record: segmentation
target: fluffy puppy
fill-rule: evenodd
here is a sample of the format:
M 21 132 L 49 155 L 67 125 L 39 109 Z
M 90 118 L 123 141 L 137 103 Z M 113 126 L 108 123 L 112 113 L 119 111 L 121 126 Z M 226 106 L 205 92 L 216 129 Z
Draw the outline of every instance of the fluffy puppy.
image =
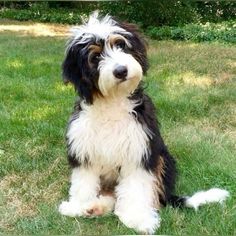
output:
M 105 214 L 113 211 L 125 225 L 143 233 L 154 233 L 160 224 L 159 209 L 169 203 L 173 206 L 188 206 L 197 209 L 199 205 L 209 202 L 222 202 L 228 195 L 227 191 L 219 189 L 212 189 L 206 192 L 199 192 L 191 197 L 179 197 L 174 195 L 174 190 L 176 178 L 176 166 L 175 161 L 168 151 L 160 134 L 153 104 L 151 100 L 143 91 L 141 84 L 142 77 L 147 72 L 148 66 L 146 47 L 145 42 L 134 25 L 121 23 L 108 16 L 99 19 L 98 14 L 93 14 L 84 25 L 73 28 L 73 34 L 67 45 L 66 56 L 63 65 L 63 75 L 65 82 L 71 82 L 74 86 L 80 97 L 75 106 L 74 111 L 69 122 L 67 133 L 68 159 L 72 168 L 71 185 L 69 193 L 69 201 L 62 202 L 59 208 L 61 214 L 69 216 L 96 216 Z

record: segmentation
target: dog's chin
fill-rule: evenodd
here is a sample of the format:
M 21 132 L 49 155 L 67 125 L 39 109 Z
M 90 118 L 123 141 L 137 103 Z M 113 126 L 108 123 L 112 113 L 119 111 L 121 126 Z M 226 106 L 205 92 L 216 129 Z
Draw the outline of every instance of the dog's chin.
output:
M 136 90 L 141 80 L 141 77 L 137 76 L 132 76 L 127 78 L 118 85 L 119 89 L 119 90 L 123 91 L 126 95 L 129 95 L 134 92 L 135 88 Z
M 130 96 L 137 88 L 140 82 L 141 78 L 137 77 L 130 77 L 128 78 L 118 82 L 117 87 L 117 95 L 121 96 L 126 97 Z

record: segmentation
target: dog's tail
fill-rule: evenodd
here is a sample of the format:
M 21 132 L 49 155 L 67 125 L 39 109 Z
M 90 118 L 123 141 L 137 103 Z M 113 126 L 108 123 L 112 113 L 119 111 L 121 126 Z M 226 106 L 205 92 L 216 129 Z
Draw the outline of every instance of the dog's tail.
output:
M 210 203 L 217 202 L 222 204 L 226 199 L 228 196 L 229 198 L 229 192 L 226 190 L 225 190 L 218 188 L 213 188 L 206 191 L 200 191 L 191 196 L 192 197 L 186 196 L 184 197 L 172 195 L 169 200 L 169 204 L 173 206 L 174 207 L 186 207 L 193 208 L 198 211 L 198 207 L 202 205 Z

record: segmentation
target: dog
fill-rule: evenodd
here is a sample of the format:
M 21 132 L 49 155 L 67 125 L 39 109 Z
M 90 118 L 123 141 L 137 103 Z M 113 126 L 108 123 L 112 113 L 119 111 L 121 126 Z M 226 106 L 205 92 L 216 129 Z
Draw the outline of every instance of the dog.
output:
M 69 201 L 62 202 L 59 207 L 59 212 L 63 215 L 74 217 L 79 216 L 98 216 L 113 212 L 128 227 L 132 228 L 141 233 L 153 234 L 160 225 L 159 209 L 169 204 L 175 207 L 192 207 L 196 209 L 203 204 L 211 202 L 223 202 L 229 195 L 228 191 L 216 188 L 195 193 L 192 197 L 180 197 L 175 195 L 176 169 L 176 162 L 169 152 L 160 134 L 154 106 L 149 96 L 144 93 L 142 78 L 148 70 L 147 47 L 144 39 L 135 25 L 119 22 L 110 16 L 100 17 L 97 13 L 93 13 L 87 22 L 72 29 L 72 36 L 68 42 L 65 59 L 62 66 L 64 81 L 72 83 L 79 95 L 79 99 L 75 104 L 74 111 L 69 121 L 66 137 L 69 163 L 72 168 L 71 185 L 69 192 Z

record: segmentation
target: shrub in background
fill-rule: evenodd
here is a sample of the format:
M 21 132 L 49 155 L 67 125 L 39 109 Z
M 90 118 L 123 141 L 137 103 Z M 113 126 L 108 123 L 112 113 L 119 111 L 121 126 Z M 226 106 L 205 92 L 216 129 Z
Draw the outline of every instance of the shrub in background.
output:
M 109 13 L 109 14 L 117 16 L 122 19 L 131 22 L 137 23 L 143 27 L 147 27 L 151 25 L 155 26 L 168 25 L 180 25 L 185 24 L 189 22 L 196 22 L 199 20 L 199 16 L 197 14 L 196 10 L 192 7 L 192 3 L 186 0 L 179 1 L 173 0 L 157 0 L 159 1 L 153 0 L 149 0 L 147 1 L 136 1 L 108 2 L 104 2 L 100 3 L 100 7 L 101 11 L 105 14 Z
M 204 24 L 193 24 L 193 23 L 182 26 L 172 26 L 154 27 L 150 27 L 146 30 L 146 34 L 150 36 L 151 38 L 161 40 L 171 39 L 176 40 L 189 40 L 197 42 L 206 41 L 219 41 L 232 43 L 236 43 L 236 21 L 225 21 L 227 22 L 215 23 L 210 23 L 208 22 Z
M 131 1 L 125 0 L 123 1 L 87 2 L 89 1 L 81 2 L 50 2 L 1 2 L 0 5 L 1 9 L 0 13 L 0 17 L 10 18 L 20 20 L 30 20 L 45 21 L 71 24 L 80 23 L 80 15 L 84 15 L 86 16 L 92 11 L 99 9 L 101 13 L 106 14 L 108 13 L 127 21 L 137 23 L 144 28 L 151 26 L 163 26 L 161 25 L 176 26 L 183 25 L 189 23 L 205 22 L 208 21 L 217 22 L 231 19 L 236 17 L 236 2 L 220 1 L 199 1 L 199 2 L 184 0 L 155 0 L 137 1 L 135 0 Z
M 178 0 L 161 0 L 131 1 L 126 0 L 122 1 L 88 2 L 50 2 L 0 2 L 0 18 L 6 18 L 18 20 L 30 20 L 42 22 L 49 22 L 71 24 L 81 24 L 81 18 L 86 18 L 94 10 L 99 9 L 102 15 L 109 14 L 115 16 L 123 20 L 139 24 L 142 28 L 151 38 L 161 40 L 165 39 L 203 41 L 213 41 L 215 40 L 227 42 L 235 42 L 236 37 L 235 33 L 236 21 L 231 19 L 236 19 L 236 2 L 220 1 L 198 1 Z M 216 23 L 207 23 L 207 21 L 211 21 Z M 230 22 L 224 22 L 225 19 Z

